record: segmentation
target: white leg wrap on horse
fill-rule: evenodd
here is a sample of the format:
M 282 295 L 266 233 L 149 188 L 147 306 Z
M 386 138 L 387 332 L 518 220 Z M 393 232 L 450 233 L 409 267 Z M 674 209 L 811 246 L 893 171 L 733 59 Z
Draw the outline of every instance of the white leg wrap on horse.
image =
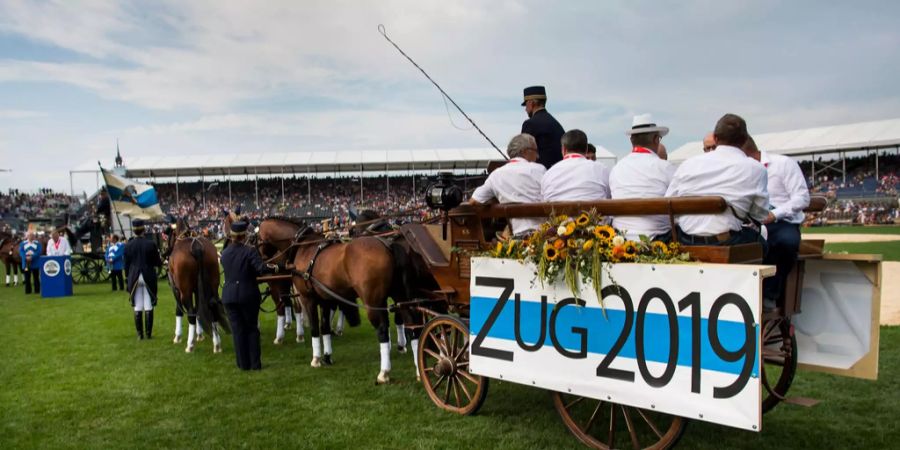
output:
M 190 349 L 194 344 L 196 333 L 197 326 L 189 323 L 188 328 L 188 334 L 187 345 Z
M 332 343 L 332 338 L 331 334 L 324 334 L 326 335 L 322 335 L 322 340 L 324 349 L 324 353 L 325 355 L 329 355 L 333 354 Z
M 279 342 L 284 339 L 285 316 L 279 315 L 277 316 L 276 335 L 276 341 Z
M 285 313 L 286 325 L 290 326 L 292 321 L 293 314 L 292 309 L 290 306 L 286 306 L 285 309 Z
M 8 274 L 6 274 L 6 282 L 4 282 L 8 285 L 10 282 L 10 275 Z
M 418 347 L 419 343 L 418 339 L 412 339 L 410 342 L 410 347 L 412 352 L 414 364 L 414 365 L 418 370 Z
M 198 320 L 196 324 L 196 333 L 198 336 L 204 334 L 204 330 L 199 320 Z
M 296 326 L 296 335 L 299 336 L 303 336 L 304 334 L 304 328 L 302 320 L 302 313 L 299 313 L 295 312 L 294 314 Z
M 179 336 L 179 338 L 182 334 L 182 321 L 183 317 L 179 316 L 175 316 L 175 336 Z
M 405 327 L 403 324 L 399 324 L 398 326 L 397 324 L 397 345 L 402 346 L 406 347 L 407 341 L 405 333 Z
M 390 351 L 391 342 L 387 342 L 385 343 L 380 343 L 381 367 L 381 371 L 385 372 L 389 372 L 391 370 Z
M 321 347 L 321 338 L 319 337 L 313 337 L 311 341 L 312 341 L 312 345 L 313 357 L 315 358 L 319 358 L 322 356 Z

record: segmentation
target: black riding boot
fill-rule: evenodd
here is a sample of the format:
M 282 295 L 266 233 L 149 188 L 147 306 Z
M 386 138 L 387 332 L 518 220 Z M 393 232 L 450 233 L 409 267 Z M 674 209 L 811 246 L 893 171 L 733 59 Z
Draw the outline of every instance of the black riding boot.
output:
M 139 312 L 134 312 L 134 321 L 137 333 L 138 339 L 143 341 L 144 337 L 143 322 L 142 312 L 138 311 Z
M 152 310 L 145 312 L 145 317 L 146 339 L 152 339 L 153 319 L 154 315 Z

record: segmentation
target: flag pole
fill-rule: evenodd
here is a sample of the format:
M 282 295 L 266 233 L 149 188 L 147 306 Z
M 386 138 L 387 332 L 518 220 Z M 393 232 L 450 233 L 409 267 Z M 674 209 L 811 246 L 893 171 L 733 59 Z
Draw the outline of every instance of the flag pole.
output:
M 104 184 L 107 190 L 107 194 L 110 202 L 110 205 L 112 209 L 121 231 L 123 235 L 122 238 L 125 239 L 124 230 L 120 219 L 116 209 L 115 204 L 111 196 L 109 188 L 108 183 L 105 176 L 105 171 L 102 167 L 101 163 L 98 160 L 98 166 L 100 170 L 104 180 Z

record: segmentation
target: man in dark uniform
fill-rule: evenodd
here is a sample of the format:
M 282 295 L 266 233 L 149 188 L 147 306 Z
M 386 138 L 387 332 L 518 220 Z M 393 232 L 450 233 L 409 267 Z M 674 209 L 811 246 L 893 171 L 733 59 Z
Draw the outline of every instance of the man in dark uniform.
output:
M 144 339 L 145 334 L 143 313 L 146 312 L 146 336 L 149 340 L 152 336 L 153 318 L 153 309 L 157 302 L 157 268 L 162 266 L 159 250 L 155 243 L 144 236 L 144 222 L 136 218 L 132 223 L 132 229 L 135 235 L 125 246 L 124 253 L 124 267 L 127 274 L 127 287 L 134 310 L 134 321 L 138 339 Z
M 222 301 L 227 309 L 232 330 L 237 366 L 243 370 L 261 370 L 260 335 L 258 326 L 259 306 L 262 300 L 256 278 L 265 273 L 277 272 L 277 266 L 264 264 L 256 249 L 244 244 L 248 222 L 241 220 L 231 223 L 231 244 L 221 253 L 221 264 L 223 268 L 225 281 L 222 293 Z
M 537 142 L 539 157 L 537 162 L 542 164 L 548 169 L 562 159 L 561 139 L 565 131 L 558 121 L 545 109 L 547 97 L 544 86 L 532 86 L 524 89 L 524 98 L 523 105 L 530 119 L 523 122 L 521 132 L 533 136 Z

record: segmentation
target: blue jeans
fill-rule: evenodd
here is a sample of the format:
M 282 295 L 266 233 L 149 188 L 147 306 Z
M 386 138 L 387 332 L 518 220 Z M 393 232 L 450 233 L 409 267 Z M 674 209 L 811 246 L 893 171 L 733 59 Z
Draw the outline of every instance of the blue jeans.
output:
M 769 250 L 763 260 L 764 264 L 775 265 L 777 270 L 775 275 L 764 280 L 763 285 L 763 297 L 775 300 L 778 305 L 782 307 L 786 280 L 797 260 L 801 238 L 799 225 L 782 221 L 778 221 L 767 225 Z
M 763 245 L 763 252 L 766 253 L 766 242 L 757 231 L 743 226 L 740 231 L 733 231 L 730 238 L 724 241 L 718 242 L 719 241 L 706 242 L 684 232 L 679 229 L 678 236 L 680 243 L 684 245 L 713 245 L 722 246 L 755 243 L 759 243 Z

